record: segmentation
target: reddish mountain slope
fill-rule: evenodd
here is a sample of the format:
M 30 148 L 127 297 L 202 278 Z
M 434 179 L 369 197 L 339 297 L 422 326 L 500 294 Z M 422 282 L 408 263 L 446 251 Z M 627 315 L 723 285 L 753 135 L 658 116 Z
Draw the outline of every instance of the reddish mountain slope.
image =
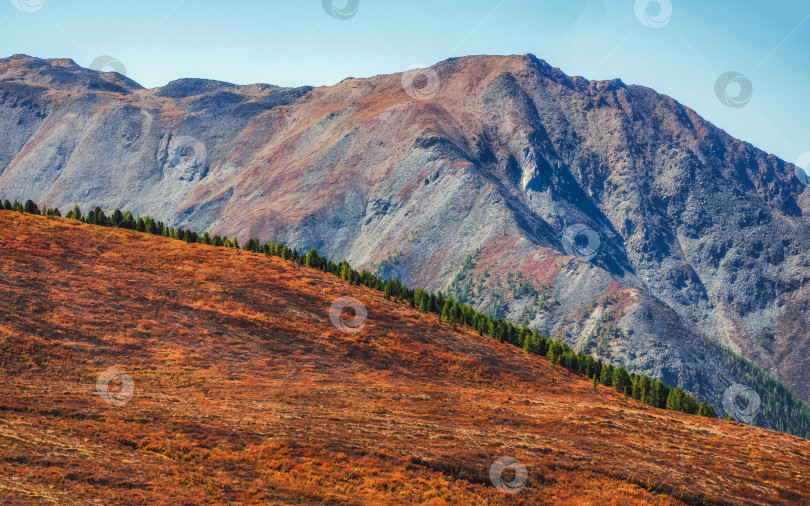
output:
M 9 503 L 116 501 L 160 503 L 235 502 L 313 503 L 400 502 L 466 503 L 580 503 L 661 504 L 696 503 L 797 504 L 810 498 L 810 441 L 762 429 L 649 408 L 603 388 L 595 393 L 587 381 L 513 347 L 439 324 L 436 319 L 325 274 L 273 258 L 55 219 L 0 212 L 0 499 Z M 358 334 L 343 333 L 331 325 L 327 314 L 332 301 L 341 296 L 355 297 L 368 308 L 368 321 Z M 528 480 L 523 490 L 512 496 L 494 489 L 489 479 L 490 465 L 501 456 L 516 458 L 527 467 Z M 102 389 L 110 403 L 97 392 L 99 376 L 112 366 L 132 377 L 132 397 L 125 403 L 115 400 L 131 385 L 128 381 Z

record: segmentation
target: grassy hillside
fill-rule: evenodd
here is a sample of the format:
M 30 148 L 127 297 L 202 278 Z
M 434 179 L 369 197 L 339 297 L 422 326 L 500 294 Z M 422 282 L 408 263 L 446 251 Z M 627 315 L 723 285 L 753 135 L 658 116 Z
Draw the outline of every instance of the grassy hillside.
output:
M 559 503 L 615 501 L 622 504 L 735 503 L 798 503 L 810 495 L 810 441 L 767 430 L 645 406 L 604 386 L 595 391 L 590 381 L 510 345 L 438 322 L 437 318 L 330 275 L 277 258 L 52 218 L 0 211 L 0 499 L 10 503 L 56 501 L 192 502 L 310 502 Z M 516 458 L 527 468 L 527 482 L 518 494 L 506 494 L 492 486 L 489 467 L 500 457 Z M 358 333 L 341 332 L 329 320 L 330 305 L 344 295 L 363 303 L 369 316 Z M 123 373 L 107 386 L 111 367 Z

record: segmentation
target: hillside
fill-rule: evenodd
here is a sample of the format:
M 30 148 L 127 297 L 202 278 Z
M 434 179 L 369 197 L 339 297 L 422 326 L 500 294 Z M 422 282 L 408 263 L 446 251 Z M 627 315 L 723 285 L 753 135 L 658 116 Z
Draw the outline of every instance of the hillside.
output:
M 721 410 L 721 396 L 730 384 L 746 382 L 726 353 L 704 353 L 716 343 L 750 359 L 810 401 L 810 323 L 807 310 L 810 193 L 794 175 L 795 167 L 727 135 L 678 102 L 641 86 L 571 77 L 533 56 L 474 56 L 447 60 L 431 67 L 440 86 L 428 96 L 410 93 L 408 73 L 347 80 L 330 87 L 288 89 L 267 85 L 238 86 L 216 81 L 185 79 L 147 90 L 120 75 L 86 70 L 69 60 L 42 60 L 19 55 L 0 60 L 0 131 L 6 141 L 0 148 L 0 198 L 28 199 L 65 209 L 77 204 L 149 214 L 168 223 L 245 239 L 282 241 L 302 250 L 315 247 L 327 256 L 435 291 L 447 290 L 478 309 L 534 328 L 611 362 L 684 387 Z M 578 260 L 564 236 L 569 227 L 589 227 L 598 241 Z
M 589 381 L 512 346 L 437 322 L 436 318 L 319 271 L 244 251 L 211 247 L 67 220 L 0 211 L 0 384 L 0 501 L 11 503 L 113 501 L 185 503 L 204 502 L 345 503 L 349 502 L 562 503 L 611 501 L 622 504 L 771 503 L 797 504 L 810 498 L 810 442 L 778 432 L 642 406 L 604 386 L 595 393 Z M 496 490 L 489 481 L 490 465 L 500 457 L 515 457 L 528 469 L 526 487 L 514 496 Z M 329 322 L 329 305 L 342 296 L 354 297 L 367 308 L 367 321 L 358 333 L 343 333 Z M 113 367 L 126 374 L 121 385 L 105 387 L 103 373 Z

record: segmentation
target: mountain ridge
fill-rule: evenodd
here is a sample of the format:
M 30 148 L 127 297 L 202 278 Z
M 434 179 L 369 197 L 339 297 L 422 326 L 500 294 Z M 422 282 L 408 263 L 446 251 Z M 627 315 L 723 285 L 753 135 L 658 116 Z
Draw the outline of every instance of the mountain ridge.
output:
M 345 80 L 332 87 L 215 90 L 177 99 L 157 96 L 157 89 L 120 93 L 87 90 L 78 97 L 25 98 L 28 85 L 8 79 L 0 62 L 0 129 L 12 140 L 0 156 L 0 198 L 26 197 L 60 207 L 100 205 L 106 209 L 124 208 L 161 218 L 166 222 L 230 236 L 287 242 L 300 249 L 313 248 L 362 268 L 377 265 L 380 273 L 434 290 L 449 290 L 466 257 L 479 249 L 487 271 L 470 268 L 468 303 L 563 339 L 576 348 L 594 346 L 589 331 L 610 345 L 600 347 L 603 358 L 681 385 L 719 408 L 726 387 L 744 380 L 719 366 L 720 358 L 698 355 L 708 334 L 778 376 L 807 400 L 810 341 L 804 328 L 808 281 L 802 273 L 810 240 L 803 228 L 810 205 L 808 194 L 793 175 L 796 167 L 735 139 L 673 99 L 640 86 L 568 76 L 533 56 L 474 56 L 446 60 L 431 67 L 440 84 L 428 98 L 408 88 L 408 73 Z M 564 229 L 576 223 L 594 229 L 601 243 L 590 262 L 572 261 L 563 243 Z M 590 303 L 607 294 L 617 280 L 635 303 L 613 314 L 615 326 L 606 336 Z M 511 289 L 519 274 L 543 264 L 552 272 L 522 294 Z M 205 156 L 185 154 L 184 162 L 173 163 L 172 146 L 178 139 L 200 141 Z M 548 295 L 555 303 L 541 310 L 532 302 Z

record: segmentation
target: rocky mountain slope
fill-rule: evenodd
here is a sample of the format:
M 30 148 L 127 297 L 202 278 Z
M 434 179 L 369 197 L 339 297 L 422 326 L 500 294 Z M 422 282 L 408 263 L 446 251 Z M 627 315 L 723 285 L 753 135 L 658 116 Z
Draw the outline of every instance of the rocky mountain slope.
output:
M 382 297 L 380 293 L 278 258 L 57 219 L 0 211 L 0 300 L 0 502 L 12 504 L 71 503 L 301 503 L 568 504 L 617 502 L 623 504 L 800 504 L 810 495 L 810 441 L 773 431 L 644 406 L 604 386 L 595 392 L 589 381 L 515 347 L 437 322 L 436 318 Z M 330 322 L 330 305 L 348 295 L 367 307 L 367 319 L 358 332 L 344 333 Z M 493 464 L 504 457 L 526 469 L 517 483 L 519 467 L 499 473 Z M 496 469 L 496 484 L 515 483 L 512 495 L 496 489 L 490 475 Z
M 241 86 L 202 80 L 180 80 L 150 91 L 119 75 L 85 70 L 66 60 L 41 60 L 20 56 L 0 60 L 0 129 L 6 141 L 0 149 L 0 198 L 29 198 L 64 209 L 73 205 L 127 208 L 175 224 L 231 236 L 288 242 L 298 248 L 316 247 L 323 255 L 434 290 L 446 290 L 478 307 L 530 325 L 613 362 L 682 385 L 722 411 L 722 395 L 732 383 L 745 383 L 744 375 L 727 365 L 732 352 L 740 353 L 779 377 L 806 400 L 810 397 L 810 340 L 808 336 L 808 195 L 791 165 L 733 138 L 672 99 L 644 87 L 570 77 L 532 56 L 470 56 L 441 62 L 425 72 L 347 79 L 332 87 L 287 89 L 264 85 Z

